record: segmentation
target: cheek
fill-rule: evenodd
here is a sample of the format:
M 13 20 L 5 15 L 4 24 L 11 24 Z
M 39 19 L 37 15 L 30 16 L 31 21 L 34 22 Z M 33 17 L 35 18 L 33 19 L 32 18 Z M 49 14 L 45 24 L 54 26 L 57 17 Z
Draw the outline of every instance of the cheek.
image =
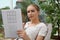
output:
M 38 13 L 36 11 L 34 15 L 36 18 L 38 15 Z
M 28 12 L 27 15 L 29 19 L 30 14 Z

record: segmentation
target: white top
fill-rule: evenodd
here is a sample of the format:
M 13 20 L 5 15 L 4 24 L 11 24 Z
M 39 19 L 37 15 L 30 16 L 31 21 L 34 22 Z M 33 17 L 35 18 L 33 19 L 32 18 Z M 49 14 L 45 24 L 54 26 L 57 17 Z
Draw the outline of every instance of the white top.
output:
M 42 36 L 46 36 L 47 32 L 47 28 L 45 24 L 44 23 L 40 23 L 34 26 L 30 27 L 29 28 L 29 23 L 31 22 L 27 22 L 24 29 L 25 29 L 26 33 L 31 40 L 35 40 L 37 36 L 38 35 Z M 20 38 L 20 40 L 21 40 L 21 39 Z

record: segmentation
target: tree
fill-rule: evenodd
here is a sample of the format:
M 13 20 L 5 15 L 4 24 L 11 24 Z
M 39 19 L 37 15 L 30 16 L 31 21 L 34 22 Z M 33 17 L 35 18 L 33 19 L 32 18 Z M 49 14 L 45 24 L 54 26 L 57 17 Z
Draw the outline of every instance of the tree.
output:
M 60 5 L 59 0 L 47 0 L 45 3 L 41 2 L 39 2 L 39 4 L 44 11 L 45 9 L 45 11 L 47 15 L 47 20 L 46 21 L 50 23 L 52 23 L 53 27 L 52 35 L 53 37 L 55 33 L 56 35 L 56 31 L 58 31 L 58 30 L 60 26 Z M 54 27 L 57 26 L 58 28 Z
M 52 35 L 53 37 L 55 33 L 56 35 L 56 30 L 57 32 L 60 26 L 60 5 L 59 0 L 47 0 L 43 2 L 43 1 L 36 0 L 38 1 L 36 2 L 34 3 L 37 4 L 38 4 L 40 8 L 41 6 L 42 10 L 44 10 L 47 15 L 46 18 L 46 22 L 48 23 L 52 23 L 53 28 Z M 26 13 L 26 9 L 27 5 L 28 5 L 35 2 L 28 0 L 24 0 L 24 3 L 20 3 L 22 4 L 22 7 L 21 7 L 24 12 L 25 13 Z M 58 28 L 56 28 L 57 25 Z

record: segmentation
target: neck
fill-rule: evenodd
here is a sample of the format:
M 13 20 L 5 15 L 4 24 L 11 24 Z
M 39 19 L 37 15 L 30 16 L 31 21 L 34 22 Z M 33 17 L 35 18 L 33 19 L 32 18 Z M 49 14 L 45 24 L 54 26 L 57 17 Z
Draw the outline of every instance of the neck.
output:
M 37 24 L 40 23 L 39 19 L 37 18 L 33 20 L 31 20 L 32 25 L 33 24 Z

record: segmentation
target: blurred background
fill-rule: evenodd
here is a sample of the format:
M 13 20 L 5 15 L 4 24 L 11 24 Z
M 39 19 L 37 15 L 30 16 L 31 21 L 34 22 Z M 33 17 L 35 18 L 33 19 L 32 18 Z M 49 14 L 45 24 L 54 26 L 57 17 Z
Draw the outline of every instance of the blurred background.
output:
M 4 37 L 4 30 L 3 26 L 2 17 L 1 10 L 12 9 L 16 9 L 21 8 L 22 12 L 22 16 L 23 22 L 25 21 L 26 23 L 26 16 L 27 14 L 26 9 L 28 5 L 32 3 L 37 4 L 40 8 L 40 14 L 42 17 L 45 23 L 49 23 L 47 24 L 51 23 L 52 25 L 51 39 L 52 40 L 59 40 L 60 36 L 60 0 L 0 0 L 0 40 L 2 40 Z

